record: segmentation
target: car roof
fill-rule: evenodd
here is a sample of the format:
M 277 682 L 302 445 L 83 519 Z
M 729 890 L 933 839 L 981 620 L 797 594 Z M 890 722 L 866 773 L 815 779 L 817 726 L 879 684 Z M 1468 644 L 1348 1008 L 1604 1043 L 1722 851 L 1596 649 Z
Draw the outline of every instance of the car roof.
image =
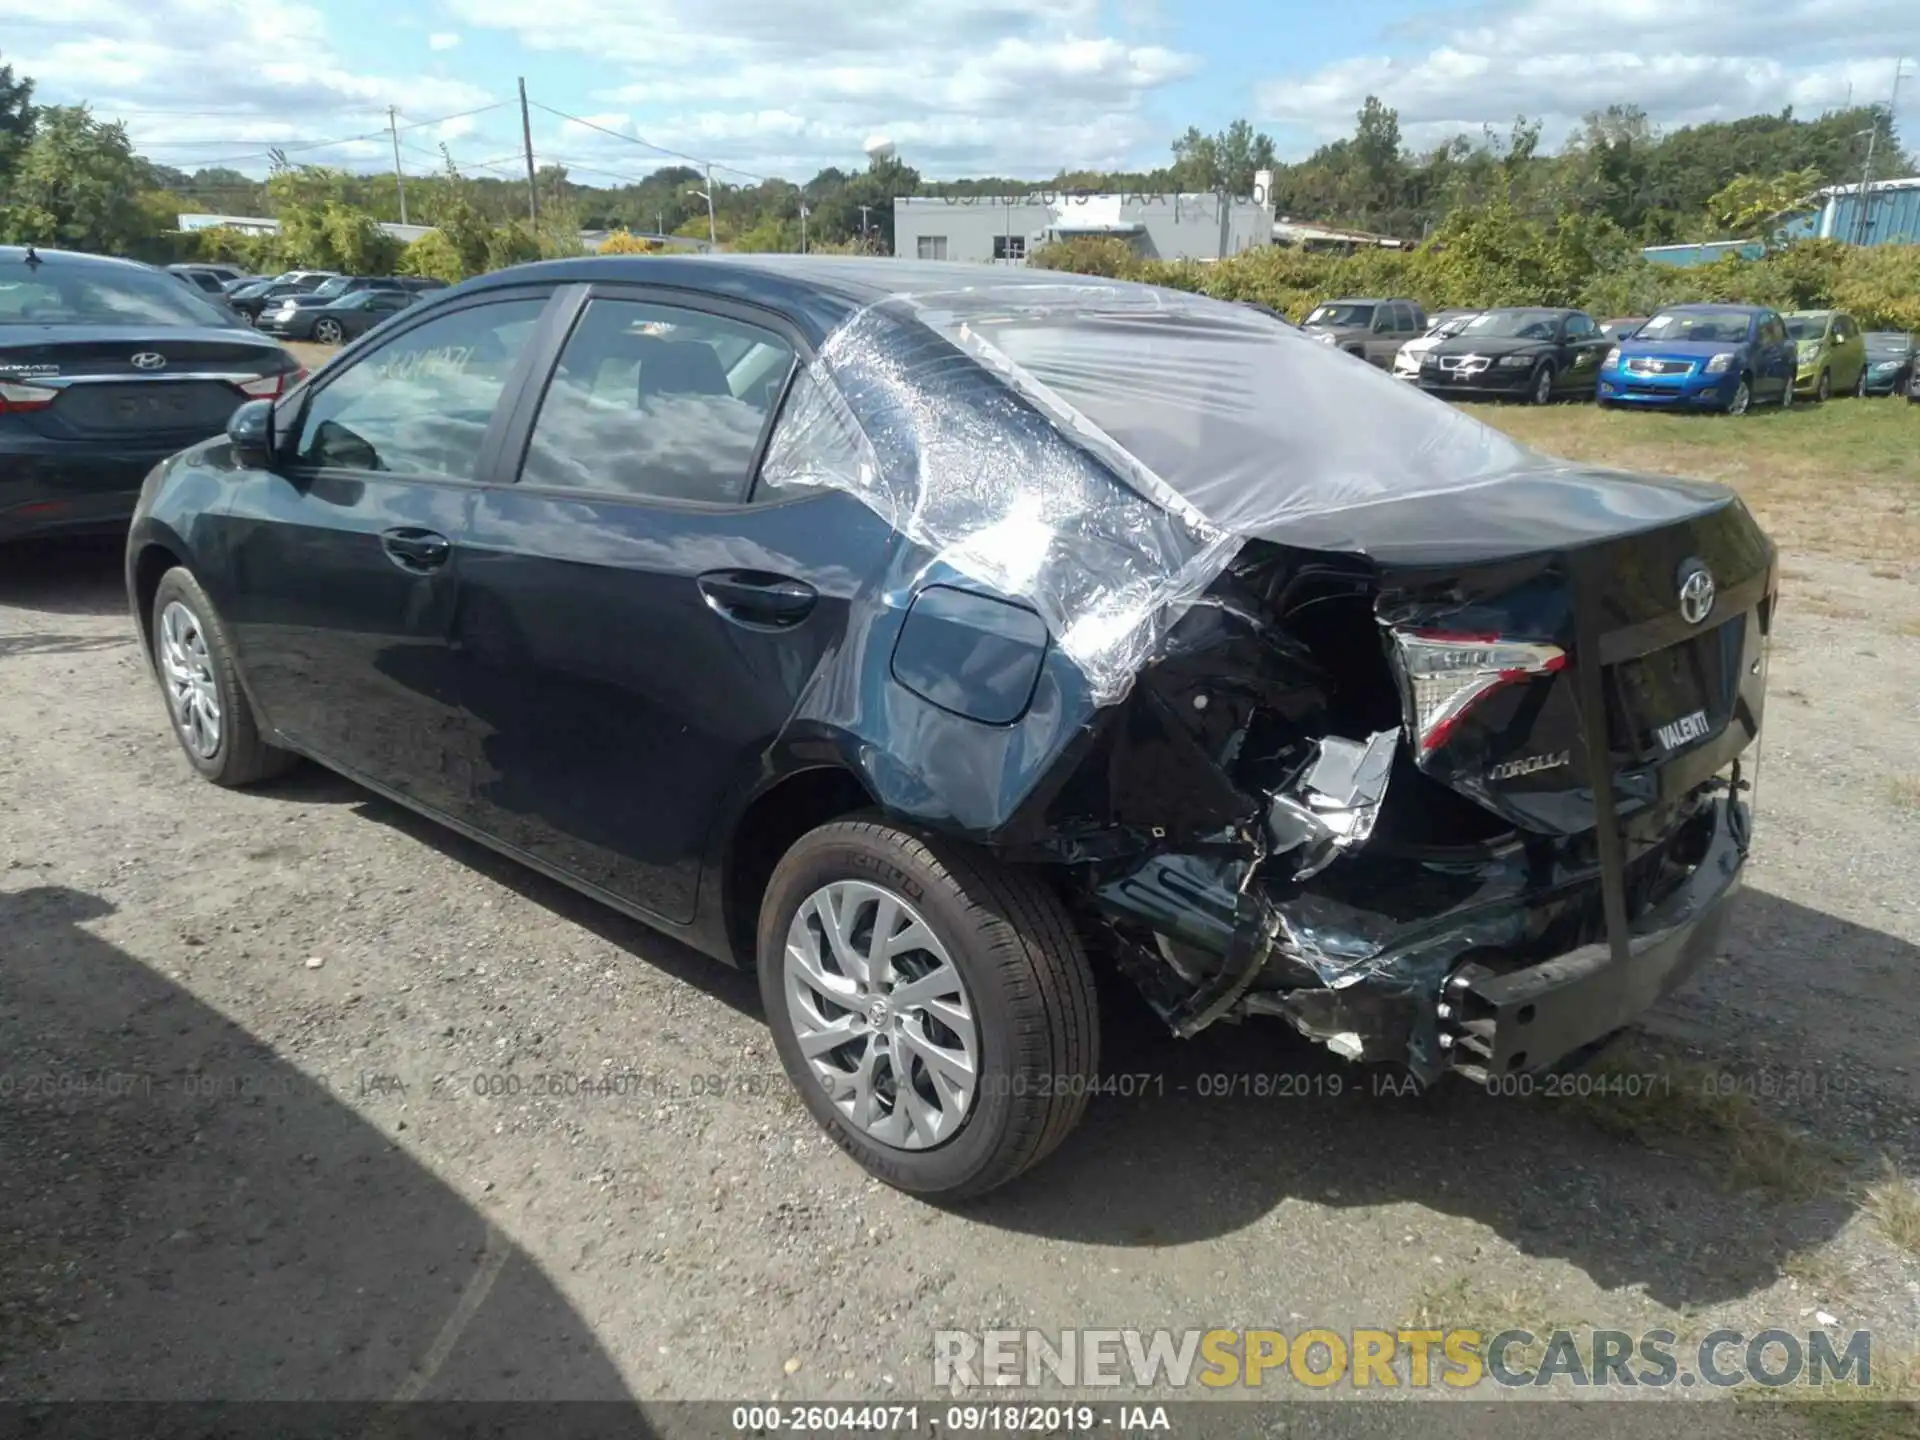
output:
M 901 297 L 991 288 L 994 292 L 1058 290 L 1061 286 L 1094 286 L 1144 294 L 1165 293 L 1160 287 L 1045 270 L 877 257 L 772 254 L 655 255 L 579 257 L 529 263 L 496 271 L 436 292 L 435 304 L 447 303 L 451 297 L 531 283 L 624 283 L 683 289 L 775 310 L 801 326 L 812 343 L 819 344 L 844 321 L 864 309 Z
M 143 262 L 82 252 L 34 246 L 0 245 L 0 271 L 11 265 L 24 262 L 29 250 L 42 262 L 102 269 L 153 271 L 157 268 Z
M 1741 314 L 1750 316 L 1770 311 L 1773 307 L 1725 302 L 1686 302 L 1660 307 L 1656 313 L 1688 312 Z

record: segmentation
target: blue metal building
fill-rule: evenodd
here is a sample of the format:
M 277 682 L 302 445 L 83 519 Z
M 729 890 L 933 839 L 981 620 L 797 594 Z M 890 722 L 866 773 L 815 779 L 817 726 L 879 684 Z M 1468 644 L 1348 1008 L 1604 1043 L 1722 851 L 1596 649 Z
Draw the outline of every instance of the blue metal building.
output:
M 1819 192 L 1819 206 L 1789 218 L 1780 230 L 1786 239 L 1827 238 L 1868 245 L 1920 243 L 1920 176 L 1875 182 L 1863 194 L 1859 184 L 1833 186 Z M 1698 244 L 1661 245 L 1642 248 L 1642 256 L 1651 262 L 1684 267 L 1708 264 L 1730 253 L 1758 259 L 1765 251 L 1758 241 L 1717 241 Z

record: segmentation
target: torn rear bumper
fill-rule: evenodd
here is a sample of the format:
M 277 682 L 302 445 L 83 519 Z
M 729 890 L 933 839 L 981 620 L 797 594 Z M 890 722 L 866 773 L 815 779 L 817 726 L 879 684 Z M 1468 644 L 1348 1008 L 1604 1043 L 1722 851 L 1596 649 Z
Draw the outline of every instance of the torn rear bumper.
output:
M 1439 925 L 1418 926 L 1387 950 L 1374 952 L 1347 974 L 1332 974 L 1324 986 L 1251 990 L 1240 1002 L 1241 1013 L 1279 1015 L 1348 1058 L 1403 1062 L 1424 1081 L 1452 1069 L 1476 1080 L 1546 1069 L 1619 1030 L 1677 988 L 1719 950 L 1746 856 L 1751 811 L 1739 791 L 1717 798 L 1690 822 L 1685 835 L 1636 859 L 1634 875 L 1666 874 L 1656 894 L 1631 915 L 1625 947 L 1610 943 L 1601 909 L 1600 879 L 1592 874 L 1570 886 L 1455 911 Z M 1684 876 L 1675 881 L 1676 847 L 1683 847 Z M 1290 907 L 1281 905 L 1284 932 Z
M 1633 924 L 1624 959 L 1607 942 L 1586 945 L 1561 956 L 1503 974 L 1476 962 L 1463 965 L 1444 986 L 1439 1041 L 1455 1067 L 1478 1079 L 1543 1069 L 1623 1028 L 1676 989 L 1720 949 L 1744 859 L 1730 808 L 1736 801 L 1721 801 L 1709 850 L 1687 882 Z

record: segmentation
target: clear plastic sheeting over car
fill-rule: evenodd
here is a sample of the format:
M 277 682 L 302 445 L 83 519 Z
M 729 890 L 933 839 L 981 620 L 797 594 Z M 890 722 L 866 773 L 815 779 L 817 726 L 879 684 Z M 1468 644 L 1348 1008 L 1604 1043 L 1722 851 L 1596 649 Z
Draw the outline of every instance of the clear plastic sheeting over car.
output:
M 1219 575 L 1247 537 L 1283 538 L 1288 524 L 1382 501 L 1453 490 L 1541 467 L 1540 459 L 1494 430 L 1249 308 L 1120 281 L 992 278 L 960 289 L 943 280 L 863 308 L 836 329 L 790 398 L 762 469 L 764 484 L 848 490 L 957 571 L 1032 603 L 1102 704 L 1120 700 L 1178 614 Z

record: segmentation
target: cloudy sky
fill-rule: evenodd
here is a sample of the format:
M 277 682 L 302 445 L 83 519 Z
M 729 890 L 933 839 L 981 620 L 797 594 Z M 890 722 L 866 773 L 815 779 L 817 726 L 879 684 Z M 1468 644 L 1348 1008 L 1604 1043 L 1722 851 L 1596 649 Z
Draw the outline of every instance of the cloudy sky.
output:
M 858 165 L 867 139 L 883 134 L 929 176 L 994 173 L 1044 179 L 1060 168 L 1146 167 L 1165 161 L 1169 140 L 1190 122 L 1211 130 L 1245 114 L 1273 133 L 1289 159 L 1345 132 L 1368 92 L 1397 108 L 1412 143 L 1534 115 L 1555 144 L 1587 109 L 1627 100 L 1669 125 L 1793 106 L 1802 112 L 1887 95 L 1902 51 L 1920 63 L 1920 7 L 1911 0 L 1604 0 L 1494 0 L 1481 6 L 1377 0 L 1340 5 L 1242 0 L 526 0 L 0 0 L 0 59 L 37 78 L 43 101 L 84 101 L 127 123 L 142 151 L 185 170 L 211 163 L 262 174 L 269 144 L 302 159 L 362 168 L 390 165 L 386 107 L 398 106 L 405 167 L 431 171 L 443 143 L 464 169 L 518 174 L 517 76 L 525 79 L 538 107 L 532 112 L 535 152 L 601 184 L 646 174 L 674 151 L 715 162 L 719 179 L 809 175 L 825 164 Z M 1910 144 L 1920 141 L 1920 80 L 1910 79 L 1899 108 Z

